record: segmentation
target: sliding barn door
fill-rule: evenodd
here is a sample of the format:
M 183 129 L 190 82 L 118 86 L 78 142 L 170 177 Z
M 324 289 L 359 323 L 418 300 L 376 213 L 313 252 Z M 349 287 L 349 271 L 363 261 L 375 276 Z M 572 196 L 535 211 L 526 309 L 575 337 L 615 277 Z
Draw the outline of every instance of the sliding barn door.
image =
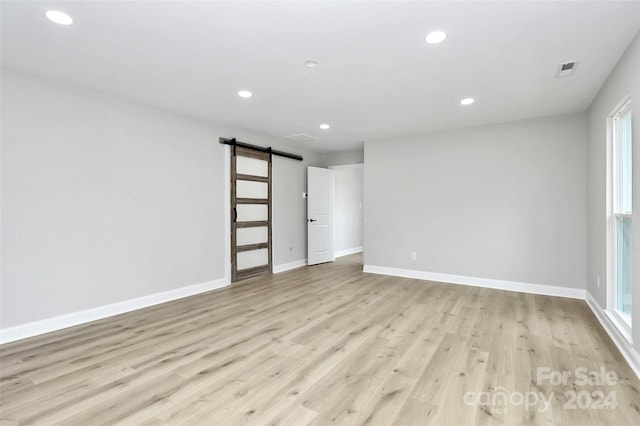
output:
M 231 164 L 231 250 L 232 278 L 233 282 L 265 274 L 272 274 L 272 210 L 271 206 L 272 188 L 271 177 L 272 173 L 271 154 L 239 147 L 232 147 Z

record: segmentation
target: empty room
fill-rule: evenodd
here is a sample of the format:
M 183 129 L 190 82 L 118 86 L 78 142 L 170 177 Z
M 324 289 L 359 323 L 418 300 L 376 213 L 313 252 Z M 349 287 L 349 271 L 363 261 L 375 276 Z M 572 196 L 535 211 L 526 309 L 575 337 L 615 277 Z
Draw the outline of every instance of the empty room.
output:
M 0 6 L 0 213 L 0 425 L 416 425 L 640 425 L 640 1 L 1 1 Z

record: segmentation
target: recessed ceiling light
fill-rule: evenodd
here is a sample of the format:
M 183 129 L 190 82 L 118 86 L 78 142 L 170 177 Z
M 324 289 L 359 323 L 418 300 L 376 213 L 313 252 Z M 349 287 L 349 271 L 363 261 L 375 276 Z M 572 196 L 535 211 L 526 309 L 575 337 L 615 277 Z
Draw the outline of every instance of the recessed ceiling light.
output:
M 317 66 L 318 64 L 318 62 L 314 60 L 307 60 L 305 63 L 307 67 L 308 67 L 312 68 Z
M 474 103 L 476 101 L 472 98 L 465 98 L 460 101 L 461 106 L 462 105 L 469 105 Z
M 238 92 L 238 95 L 243 98 L 248 98 L 252 97 L 252 92 L 246 90 L 242 90 Z
M 68 15 L 64 13 L 59 11 L 52 10 L 46 12 L 46 17 L 50 20 L 58 24 L 63 25 L 69 25 L 73 23 L 73 19 Z
M 430 44 L 436 44 L 442 42 L 447 36 L 447 35 L 444 31 L 436 30 L 438 31 L 433 31 L 428 34 L 425 38 L 425 41 Z
M 330 127 L 330 125 L 328 124 L 321 124 L 319 127 L 324 130 L 329 129 Z

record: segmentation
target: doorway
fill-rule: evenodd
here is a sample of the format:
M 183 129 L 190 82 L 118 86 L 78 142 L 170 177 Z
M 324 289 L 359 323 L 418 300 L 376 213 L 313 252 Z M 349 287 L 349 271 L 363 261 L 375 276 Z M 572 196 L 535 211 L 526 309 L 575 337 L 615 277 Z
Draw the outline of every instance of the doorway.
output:
M 363 252 L 363 200 L 364 164 L 353 164 L 329 166 L 335 173 L 335 253 L 336 257 L 340 257 L 356 253 Z
M 339 257 L 363 252 L 363 211 L 362 207 L 364 164 L 349 164 L 343 165 L 331 166 L 327 169 L 314 167 L 308 167 L 308 251 L 307 264 L 311 265 L 332 261 Z

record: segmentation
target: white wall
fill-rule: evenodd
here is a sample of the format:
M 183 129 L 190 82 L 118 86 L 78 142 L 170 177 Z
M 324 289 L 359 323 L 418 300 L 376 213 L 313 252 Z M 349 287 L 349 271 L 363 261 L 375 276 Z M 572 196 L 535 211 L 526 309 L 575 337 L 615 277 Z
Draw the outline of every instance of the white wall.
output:
M 607 167 L 607 118 L 614 109 L 625 96 L 631 96 L 632 101 L 633 167 L 633 221 L 632 309 L 633 339 L 636 351 L 640 354 L 640 35 L 637 35 L 603 86 L 588 110 L 588 186 L 589 190 L 588 203 L 588 280 L 587 289 L 603 309 L 607 307 L 606 281 L 607 273 L 606 233 Z M 599 289 L 596 284 L 599 275 L 601 283 Z
M 14 71 L 2 69 L 2 253 L 0 327 L 4 328 L 225 278 L 225 147 L 217 142 L 219 137 L 235 137 L 245 142 L 288 149 L 305 157 L 305 163 L 277 158 L 274 162 L 274 263 L 305 259 L 306 248 L 305 203 L 301 195 L 305 190 L 306 165 L 319 163 L 319 156 L 264 136 L 218 126 L 147 107 L 95 92 L 34 78 Z
M 324 164 L 329 166 L 342 165 L 360 164 L 364 163 L 364 149 L 359 149 L 355 150 L 344 151 L 334 152 L 329 152 L 321 154 L 321 157 Z
M 337 256 L 354 253 L 362 249 L 362 244 L 363 212 L 362 208 L 363 188 L 363 164 L 355 164 L 349 165 L 330 166 L 335 172 L 335 243 L 334 245 Z
M 307 253 L 307 200 L 303 197 L 303 193 L 307 192 L 307 166 L 319 166 L 321 163 L 319 154 L 304 151 L 299 148 L 278 142 L 274 142 L 272 146 L 289 152 L 303 155 L 305 161 L 301 162 L 281 157 L 273 156 L 273 256 L 274 270 L 278 271 L 279 267 L 293 264 L 302 265 L 306 261 Z
M 364 198 L 364 243 L 365 265 L 462 276 L 585 289 L 586 251 L 586 115 L 575 114 L 411 137 L 365 143 Z M 417 260 L 411 260 L 410 254 L 417 251 Z

